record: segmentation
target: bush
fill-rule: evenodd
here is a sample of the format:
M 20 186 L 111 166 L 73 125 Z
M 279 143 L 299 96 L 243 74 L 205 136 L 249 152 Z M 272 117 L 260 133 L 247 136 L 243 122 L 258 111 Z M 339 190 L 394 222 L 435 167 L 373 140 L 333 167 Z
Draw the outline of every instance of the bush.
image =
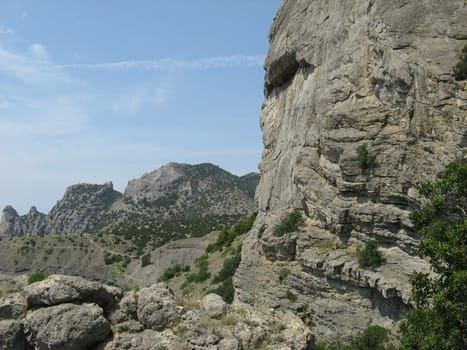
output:
M 186 283 L 193 283 L 191 282 L 200 283 L 204 281 L 205 281 L 211 277 L 211 274 L 208 269 L 208 255 L 209 254 L 205 253 L 197 260 L 196 265 L 198 268 L 198 272 L 189 274 L 186 278 Z
M 241 256 L 240 254 L 236 254 L 236 255 L 224 261 L 223 266 L 223 267 L 220 272 L 216 275 L 213 281 L 215 283 L 219 283 L 234 275 L 241 261 Z
M 358 260 L 361 267 L 375 267 L 380 266 L 383 262 L 383 258 L 381 253 L 378 249 L 376 242 L 372 241 L 368 241 L 370 242 L 366 242 L 364 247 L 358 254 Z
M 297 300 L 297 296 L 294 294 L 289 290 L 286 291 L 286 296 L 288 300 L 292 302 L 296 302 Z
M 234 292 L 235 292 L 233 284 L 232 277 L 229 277 L 218 287 L 215 289 L 209 291 L 208 294 L 210 293 L 214 293 L 220 295 L 225 302 L 229 304 L 233 303 L 234 297 Z
M 221 231 L 216 241 L 216 242 L 209 244 L 206 250 L 209 254 L 216 251 L 221 250 L 225 247 L 229 247 L 232 244 L 236 237 L 248 232 L 252 227 L 254 223 L 256 218 L 256 213 L 249 216 L 241 219 L 229 230 L 225 229 Z
M 30 284 L 41 281 L 47 278 L 48 277 L 46 273 L 42 272 L 33 272 L 28 278 L 28 284 Z
M 290 269 L 284 268 L 279 272 L 279 282 L 282 284 L 285 279 L 290 273 L 292 271 L 288 270 Z
M 319 343 L 315 346 L 317 350 L 378 350 L 395 349 L 390 345 L 388 344 L 390 332 L 386 329 L 380 326 L 372 325 L 363 331 L 352 338 L 350 340 L 347 344 L 342 343 L 339 339 L 334 341 L 330 344 Z
M 273 232 L 274 235 L 280 237 L 288 233 L 296 232 L 303 221 L 302 215 L 300 210 L 296 209 L 295 210 L 287 214 L 282 218 L 281 222 L 274 227 Z
M 367 148 L 367 144 L 363 144 L 357 147 L 357 161 L 360 167 L 363 171 L 374 168 L 377 166 L 376 157 L 375 155 L 370 154 Z
M 467 79 L 467 45 L 465 45 L 462 50 L 460 55 L 459 56 L 459 61 L 453 69 L 453 72 L 456 80 L 458 80 L 458 81 Z
M 190 266 L 180 265 L 175 265 L 175 266 L 167 268 L 158 280 L 164 282 L 166 282 L 172 279 L 172 278 L 180 276 L 182 273 L 187 272 L 190 270 Z

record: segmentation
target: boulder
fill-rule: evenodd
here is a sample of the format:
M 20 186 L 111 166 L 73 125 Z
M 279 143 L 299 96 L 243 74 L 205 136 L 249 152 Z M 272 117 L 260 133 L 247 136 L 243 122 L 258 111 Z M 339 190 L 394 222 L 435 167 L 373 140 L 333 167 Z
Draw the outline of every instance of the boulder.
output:
M 165 283 L 158 283 L 146 288 L 141 289 L 138 293 L 138 299 L 137 318 L 145 327 L 154 329 L 155 330 L 162 330 L 172 324 L 179 314 L 178 308 L 176 304 L 173 292 Z
M 0 319 L 18 318 L 24 314 L 25 314 L 27 307 L 27 303 L 23 296 L 19 293 L 10 293 L 0 299 Z
M 29 349 L 25 336 L 23 332 L 23 326 L 20 321 L 14 320 L 4 320 L 0 322 L 0 350 L 24 350 Z
M 98 306 L 94 304 L 85 304 L 81 305 L 69 304 L 62 304 L 60 305 L 43 308 L 38 309 L 27 314 L 24 323 L 25 333 L 30 344 L 36 348 L 40 349 L 55 350 L 84 350 L 106 339 L 111 332 L 110 325 L 103 316 L 103 310 Z
M 118 301 L 121 297 L 122 293 L 118 288 L 106 286 L 96 282 L 91 282 L 79 277 L 60 275 L 52 275 L 42 281 L 34 283 L 25 287 L 23 293 L 28 303 L 29 307 L 48 306 L 56 305 L 64 303 L 77 302 L 92 302 L 100 305 L 106 310 L 111 309 Z
M 225 302 L 219 295 L 210 293 L 212 294 L 207 295 L 202 299 L 201 304 L 202 308 L 206 313 L 209 316 L 215 318 L 222 316 L 227 310 L 228 306 Z

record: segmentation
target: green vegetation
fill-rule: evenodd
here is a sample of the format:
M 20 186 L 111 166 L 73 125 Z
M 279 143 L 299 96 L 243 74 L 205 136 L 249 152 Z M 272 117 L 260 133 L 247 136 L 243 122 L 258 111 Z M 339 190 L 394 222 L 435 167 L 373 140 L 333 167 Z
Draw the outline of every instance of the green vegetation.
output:
M 446 168 L 439 180 L 433 183 L 423 183 L 418 186 L 419 191 L 428 201 L 421 209 L 413 211 L 410 216 L 415 228 L 422 236 L 419 252 L 421 256 L 429 258 L 436 277 L 421 273 L 416 274 L 412 280 L 414 309 L 407 313 L 402 329 L 401 349 L 407 349 L 426 350 L 430 349 L 447 350 L 467 349 L 467 294 L 465 290 L 467 283 L 467 220 L 466 210 L 467 204 L 467 164 L 451 163 Z
M 297 300 L 297 296 L 289 290 L 286 291 L 286 296 L 288 300 L 292 302 L 296 302 Z
M 219 273 L 215 277 L 213 280 L 214 283 L 219 283 L 227 279 L 228 278 L 233 276 L 239 265 L 241 261 L 241 254 L 237 254 L 232 257 L 224 261 L 223 266 L 223 267 Z
M 104 261 L 106 265 L 111 265 L 117 263 L 121 263 L 122 267 L 126 268 L 129 263 L 131 262 L 131 258 L 127 255 L 123 256 L 119 254 L 115 254 L 108 252 L 104 252 Z
M 357 147 L 357 161 L 361 169 L 364 171 L 375 168 L 377 166 L 376 157 L 375 155 L 370 154 L 367 148 L 367 144 L 362 144 Z
M 225 302 L 230 304 L 233 302 L 235 290 L 233 284 L 232 277 L 229 277 L 224 281 L 216 288 L 209 291 L 209 293 L 214 293 L 220 295 Z
M 160 276 L 159 281 L 166 282 L 172 279 L 172 278 L 180 276 L 182 273 L 190 271 L 190 267 L 189 266 L 181 265 L 176 265 L 174 266 L 169 268 L 165 270 L 163 274 Z
M 453 69 L 453 72 L 456 80 L 460 81 L 461 80 L 466 80 L 467 78 L 467 43 L 462 49 L 460 54 L 459 57 L 459 61 Z
M 211 278 L 211 274 L 208 269 L 208 255 L 209 254 L 205 253 L 200 257 L 198 258 L 195 264 L 195 265 L 198 269 L 197 273 L 192 273 L 188 275 L 187 274 L 186 280 L 184 284 L 188 285 L 190 283 L 200 283 L 207 280 Z
M 296 232 L 301 224 L 302 224 L 303 220 L 301 210 L 296 209 L 291 212 L 285 215 L 282 219 L 280 223 L 276 225 L 273 229 L 273 235 L 280 237 L 288 233 Z
M 279 281 L 282 285 L 283 282 L 290 273 L 292 271 L 288 270 L 290 269 L 284 268 L 280 270 L 279 275 Z
M 33 272 L 28 278 L 28 284 L 30 284 L 41 281 L 47 278 L 48 277 L 46 273 L 42 272 Z
M 322 343 L 318 343 L 315 348 L 318 350 L 382 350 L 395 349 L 392 345 L 388 344 L 390 332 L 386 329 L 379 326 L 374 325 L 367 328 L 367 329 L 350 339 L 348 343 L 344 344 L 341 340 L 336 340 L 329 344 Z
M 384 261 L 383 257 L 381 253 L 378 249 L 377 243 L 373 241 L 368 241 L 362 250 L 358 252 L 358 259 L 360 267 L 376 267 L 381 265 Z
M 221 251 L 225 247 L 230 247 L 237 236 L 247 233 L 252 227 L 254 223 L 256 218 L 256 213 L 249 216 L 241 219 L 229 230 L 226 229 L 222 230 L 217 239 L 215 243 L 209 244 L 206 250 L 209 254 L 216 251 Z

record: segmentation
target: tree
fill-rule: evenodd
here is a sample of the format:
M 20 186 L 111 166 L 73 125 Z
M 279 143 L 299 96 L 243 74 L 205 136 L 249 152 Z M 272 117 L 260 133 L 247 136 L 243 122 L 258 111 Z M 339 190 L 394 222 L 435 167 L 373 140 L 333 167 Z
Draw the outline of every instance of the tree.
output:
M 418 273 L 412 280 L 414 309 L 409 311 L 402 326 L 401 349 L 432 350 L 467 350 L 467 251 L 466 247 L 467 239 L 467 218 L 466 214 L 467 194 L 467 164 L 454 162 L 448 165 L 439 180 L 433 183 L 423 183 L 418 186 L 419 191 L 428 201 L 420 209 L 412 212 L 410 216 L 415 228 L 423 237 L 418 251 L 422 257 L 429 257 L 435 275 Z
M 467 79 L 467 45 L 465 45 L 461 51 L 460 55 L 459 56 L 459 60 L 457 64 L 453 68 L 454 75 L 456 80 L 463 80 Z

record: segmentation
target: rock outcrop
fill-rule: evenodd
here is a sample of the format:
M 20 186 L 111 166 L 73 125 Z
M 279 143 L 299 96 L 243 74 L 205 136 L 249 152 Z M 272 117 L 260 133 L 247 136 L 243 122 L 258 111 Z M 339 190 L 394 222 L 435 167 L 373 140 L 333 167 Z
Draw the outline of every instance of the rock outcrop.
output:
M 10 206 L 4 207 L 0 229 L 0 236 L 20 236 L 112 231 L 120 233 L 144 229 L 161 238 L 160 245 L 173 238 L 172 234 L 178 234 L 177 238 L 193 235 L 200 236 L 231 222 L 240 216 L 254 211 L 253 197 L 259 178 L 258 174 L 252 173 L 239 177 L 211 164 L 190 165 L 186 164 L 170 163 L 138 179 L 130 180 L 123 194 L 114 190 L 111 181 L 103 185 L 79 184 L 68 187 L 63 197 L 51 210 L 48 215 L 40 213 L 33 206 L 27 215 L 19 216 L 15 209 Z
M 292 309 L 315 325 L 314 330 L 319 337 L 348 336 L 366 327 L 370 322 L 393 328 L 410 302 L 410 276 L 415 271 L 429 271 L 429 264 L 414 256 L 418 240 L 407 214 L 421 203 L 416 190 L 417 182 L 434 179 L 449 161 L 465 159 L 466 141 L 467 95 L 465 82 L 455 80 L 451 71 L 457 60 L 457 51 L 467 43 L 467 6 L 464 0 L 441 2 L 433 0 L 406 1 L 360 0 L 351 2 L 316 0 L 284 0 L 269 33 L 270 46 L 265 65 L 265 99 L 261 114 L 264 149 L 260 168 L 261 178 L 257 191 L 258 215 L 255 226 L 244 243 L 241 263 L 236 275 L 237 299 L 244 302 Z M 380 267 L 372 269 L 359 267 L 356 253 L 368 239 L 376 241 L 387 262 Z M 274 228 L 285 214 L 294 209 L 301 209 L 305 221 L 298 232 L 278 237 L 273 234 Z M 277 276 L 284 269 L 290 272 L 281 285 Z M 286 299 L 291 293 L 296 296 L 296 303 Z
M 47 302 L 28 303 L 27 313 L 16 320 L 0 320 L 0 349 L 17 350 L 35 349 L 48 350 L 70 349 L 74 350 L 97 349 L 135 349 L 144 350 L 156 348 L 165 349 L 205 349 L 216 350 L 258 348 L 262 346 L 277 350 L 305 350 L 310 340 L 310 332 L 299 318 L 289 312 L 268 309 L 256 310 L 250 306 L 242 303 L 222 304 L 222 314 L 206 312 L 194 301 L 176 297 L 164 283 L 159 283 L 143 289 L 124 293 L 111 287 L 68 276 L 51 276 L 45 280 L 34 283 L 24 288 L 22 292 L 30 301 L 32 291 Z M 87 294 L 91 289 L 99 291 L 104 290 L 113 290 L 118 299 L 103 305 L 98 305 L 101 299 L 98 293 Z M 70 284 L 76 292 L 70 291 Z M 54 297 L 52 303 L 50 296 L 61 296 Z

